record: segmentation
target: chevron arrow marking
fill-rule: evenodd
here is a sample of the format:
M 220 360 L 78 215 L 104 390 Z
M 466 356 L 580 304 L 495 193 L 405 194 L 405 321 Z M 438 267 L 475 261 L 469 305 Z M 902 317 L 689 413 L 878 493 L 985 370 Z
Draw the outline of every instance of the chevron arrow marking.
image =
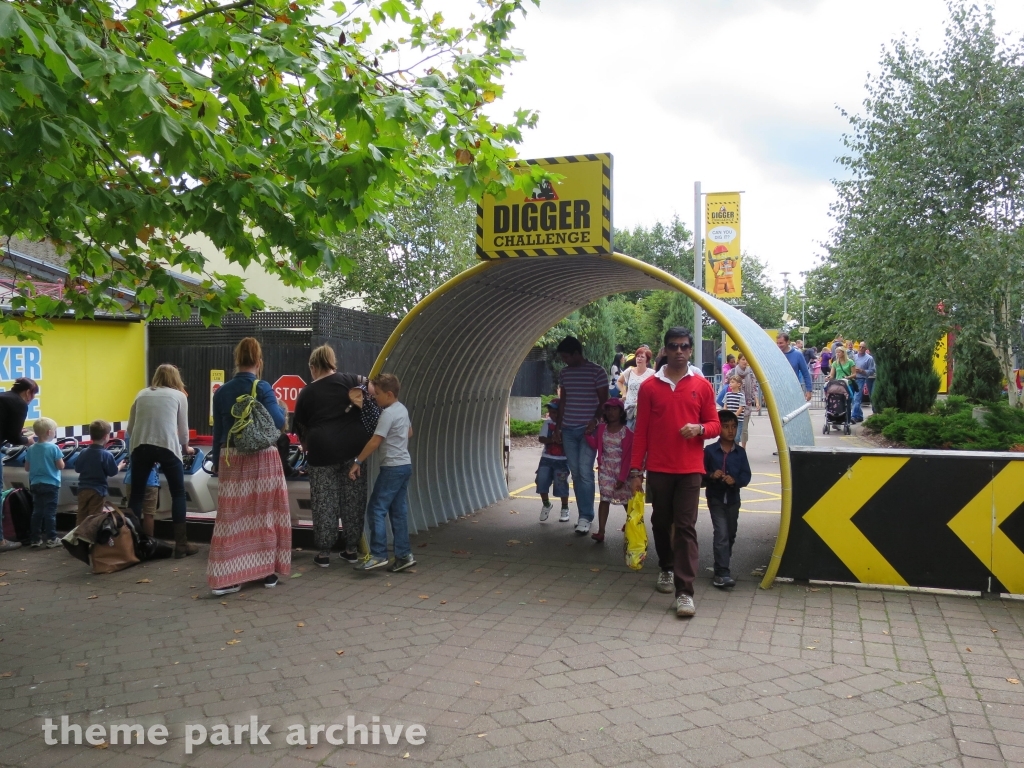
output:
M 865 456 L 859 459 L 815 504 L 804 516 L 804 520 L 836 555 L 861 583 L 908 586 L 907 582 L 871 543 L 851 520 L 854 515 L 909 461 L 908 457 Z
M 1010 592 L 1018 594 L 1024 593 L 1024 554 L 1000 528 L 1001 524 L 1024 503 L 1024 461 L 1010 461 L 983 490 L 948 523 L 948 527 L 968 546 L 975 555 Z

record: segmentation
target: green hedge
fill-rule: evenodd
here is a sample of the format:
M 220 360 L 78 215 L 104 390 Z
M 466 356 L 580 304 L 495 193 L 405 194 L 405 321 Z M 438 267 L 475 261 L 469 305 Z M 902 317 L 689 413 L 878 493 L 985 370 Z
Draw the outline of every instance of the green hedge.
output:
M 539 435 L 540 429 L 543 421 L 525 421 L 517 419 L 510 419 L 510 428 L 511 436 L 516 437 L 535 436 Z
M 910 448 L 986 451 L 1024 451 L 1024 410 L 1010 408 L 1002 401 L 983 405 L 988 411 L 983 424 L 972 417 L 972 407 L 965 397 L 952 395 L 944 401 L 940 401 L 927 413 L 905 413 L 889 408 L 868 418 L 863 426 L 892 441 Z

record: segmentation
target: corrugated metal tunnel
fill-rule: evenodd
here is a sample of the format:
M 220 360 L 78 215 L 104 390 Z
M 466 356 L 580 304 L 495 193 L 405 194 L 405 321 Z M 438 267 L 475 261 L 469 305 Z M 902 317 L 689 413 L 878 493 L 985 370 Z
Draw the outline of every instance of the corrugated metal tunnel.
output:
M 409 487 L 410 531 L 415 532 L 462 516 L 508 497 L 503 467 L 503 433 L 508 397 L 517 370 L 538 338 L 567 315 L 601 297 L 635 290 L 679 290 L 687 294 L 723 325 L 748 358 L 761 384 L 780 454 L 783 516 L 779 539 L 782 547 L 788 526 L 790 497 L 788 445 L 813 445 L 813 431 L 800 386 L 784 356 L 763 330 L 738 310 L 643 262 L 617 254 L 610 256 L 537 257 L 482 262 L 428 295 L 399 325 L 376 361 L 373 371 L 395 373 L 402 383 L 401 399 L 410 411 L 415 431 L 410 447 L 415 470 Z M 769 574 L 773 577 L 778 558 L 774 555 Z

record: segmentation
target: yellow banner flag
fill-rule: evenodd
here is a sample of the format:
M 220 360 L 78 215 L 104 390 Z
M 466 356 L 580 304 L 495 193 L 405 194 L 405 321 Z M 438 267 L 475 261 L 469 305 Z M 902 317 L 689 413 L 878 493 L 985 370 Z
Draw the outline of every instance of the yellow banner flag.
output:
M 705 248 L 705 291 L 719 298 L 738 298 L 742 297 L 741 272 L 740 219 L 740 192 L 725 193 L 709 193 L 706 197 Z

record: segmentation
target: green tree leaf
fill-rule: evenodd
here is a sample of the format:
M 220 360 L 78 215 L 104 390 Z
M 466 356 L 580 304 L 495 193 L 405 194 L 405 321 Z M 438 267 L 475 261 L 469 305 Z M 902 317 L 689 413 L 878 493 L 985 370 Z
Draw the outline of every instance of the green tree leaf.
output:
M 275 5 L 244 0 L 217 5 L 201 0 L 102 0 L 70 6 L 62 0 L 0 3 L 0 130 L 7 139 L 0 143 L 0 235 L 54 242 L 70 270 L 68 290 L 57 304 L 28 297 L 15 325 L 71 312 L 81 317 L 131 308 L 150 318 L 199 312 L 205 322 L 216 323 L 225 312 L 258 309 L 260 300 L 221 277 L 206 275 L 188 237 L 206 237 L 233 263 L 276 275 L 286 286 L 316 287 L 322 266 L 345 269 L 356 262 L 337 250 L 342 235 L 384 227 L 395 212 L 408 209 L 422 195 L 445 185 L 460 202 L 519 183 L 506 168 L 525 129 L 536 125 L 536 113 L 520 109 L 508 123 L 492 120 L 489 104 L 503 93 L 502 80 L 523 55 L 507 43 L 527 0 L 489 0 L 468 24 L 449 25 L 422 10 L 420 1 L 373 0 L 327 10 L 316 0 Z M 172 278 L 171 269 L 199 275 L 197 287 Z M 114 297 L 133 294 L 137 302 Z

